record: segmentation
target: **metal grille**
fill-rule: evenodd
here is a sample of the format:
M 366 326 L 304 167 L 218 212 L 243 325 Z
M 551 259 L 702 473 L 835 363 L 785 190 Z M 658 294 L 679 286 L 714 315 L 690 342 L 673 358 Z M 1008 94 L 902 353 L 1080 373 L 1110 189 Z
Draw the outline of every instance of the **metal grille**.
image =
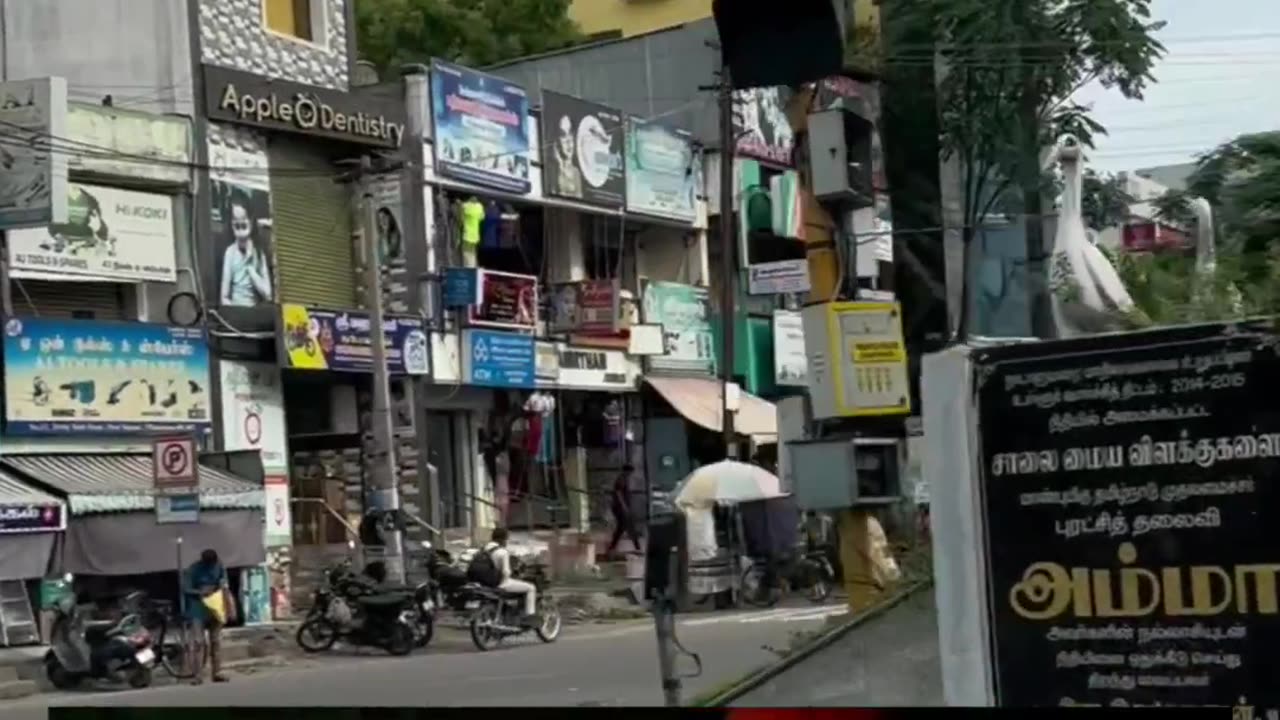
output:
M 116 283 L 67 281 L 61 282 L 27 279 L 14 281 L 12 294 L 15 313 L 19 315 L 46 318 L 77 318 L 101 320 L 117 320 L 136 319 L 135 313 L 126 311 L 134 293 L 128 286 Z
M 330 308 L 356 308 L 356 267 L 353 256 L 352 227 L 352 206 L 349 186 L 333 181 L 338 169 L 304 143 L 288 138 L 273 138 L 269 150 L 274 242 L 281 301 Z

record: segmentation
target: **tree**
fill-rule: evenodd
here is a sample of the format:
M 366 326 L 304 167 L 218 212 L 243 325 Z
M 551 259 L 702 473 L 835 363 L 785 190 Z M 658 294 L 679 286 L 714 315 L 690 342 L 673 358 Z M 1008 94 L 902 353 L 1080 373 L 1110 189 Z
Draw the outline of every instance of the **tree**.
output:
M 582 34 L 568 15 L 569 0 L 361 0 L 355 4 L 359 52 L 362 59 L 370 61 L 384 74 L 392 73 L 405 63 L 425 63 L 436 57 L 480 67 L 525 56 L 564 48 L 582 40 Z
M 1127 221 L 1130 214 L 1130 206 L 1136 203 L 1136 199 L 1126 191 L 1120 178 L 1116 175 L 1099 173 L 1091 169 L 1086 169 L 1083 174 L 1082 185 L 1081 210 L 1086 227 L 1098 231 L 1122 225 Z
M 961 171 L 964 265 L 968 269 L 972 241 L 986 218 L 998 209 L 1025 218 L 1029 275 L 1033 307 L 1032 330 L 1043 336 L 1051 323 L 1045 281 L 1045 246 L 1041 219 L 1046 179 L 1040 164 L 1041 152 L 1065 134 L 1075 135 L 1086 148 L 1104 128 L 1089 115 L 1089 109 L 1071 100 L 1075 90 L 1095 80 L 1129 98 L 1140 99 L 1164 47 L 1152 36 L 1163 24 L 1150 20 L 1150 0 L 900 0 L 898 14 L 911 16 L 906 25 L 929 29 L 932 42 L 913 45 L 899 44 L 886 37 L 884 65 L 926 65 L 938 68 L 937 92 L 943 160 L 953 160 Z M 966 286 L 958 331 L 961 338 L 967 333 L 969 306 Z

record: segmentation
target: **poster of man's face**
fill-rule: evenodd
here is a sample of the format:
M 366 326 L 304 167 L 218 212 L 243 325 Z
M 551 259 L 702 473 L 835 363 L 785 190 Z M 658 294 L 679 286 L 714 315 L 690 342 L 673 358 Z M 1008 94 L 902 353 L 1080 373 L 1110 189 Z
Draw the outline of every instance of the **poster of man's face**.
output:
M 213 232 L 218 248 L 218 304 L 225 306 L 250 307 L 273 302 L 274 297 L 270 199 L 268 191 L 223 181 L 214 180 L 213 184 Z

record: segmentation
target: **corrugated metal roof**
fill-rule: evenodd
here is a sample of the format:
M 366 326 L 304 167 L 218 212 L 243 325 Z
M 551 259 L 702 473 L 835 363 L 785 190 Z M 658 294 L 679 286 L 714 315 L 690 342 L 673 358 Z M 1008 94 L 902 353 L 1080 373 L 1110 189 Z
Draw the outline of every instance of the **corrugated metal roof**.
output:
M 62 501 L 53 495 L 35 488 L 22 481 L 10 474 L 0 470 L 0 505 L 16 505 L 20 506 L 33 505 L 45 506 L 50 505 L 62 505 Z
M 57 455 L 21 455 L 0 457 L 0 465 L 13 469 L 66 496 L 72 515 L 92 513 L 150 510 L 154 507 L 152 459 L 150 455 L 61 454 Z M 200 487 L 201 507 L 209 509 L 252 509 L 266 507 L 261 487 L 217 468 L 200 465 Z

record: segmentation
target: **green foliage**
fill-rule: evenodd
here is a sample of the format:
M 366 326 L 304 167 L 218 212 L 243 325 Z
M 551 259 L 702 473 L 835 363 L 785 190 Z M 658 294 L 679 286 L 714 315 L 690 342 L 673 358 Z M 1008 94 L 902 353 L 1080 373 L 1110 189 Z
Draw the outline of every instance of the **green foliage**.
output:
M 1125 190 L 1119 177 L 1112 174 L 1098 173 L 1091 169 L 1085 169 L 1082 182 L 1081 210 L 1086 227 L 1099 231 L 1122 225 L 1128 220 L 1130 207 L 1137 200 Z
M 1280 238 L 1280 131 L 1241 135 L 1201 156 L 1188 182 L 1188 193 L 1208 200 L 1214 209 L 1221 234 L 1229 246 L 1243 253 L 1259 256 L 1269 254 L 1275 239 Z
M 503 61 L 564 48 L 582 40 L 582 34 L 567 14 L 570 0 L 360 0 L 356 4 L 359 57 L 373 63 L 385 77 L 406 63 L 427 63 L 433 56 L 475 67 L 482 67 Z

